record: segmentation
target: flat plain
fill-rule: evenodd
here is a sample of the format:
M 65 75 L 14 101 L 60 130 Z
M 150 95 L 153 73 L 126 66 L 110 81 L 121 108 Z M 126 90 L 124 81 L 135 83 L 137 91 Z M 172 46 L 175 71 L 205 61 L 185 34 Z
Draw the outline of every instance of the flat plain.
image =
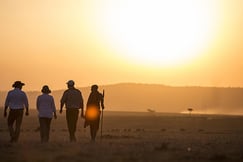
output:
M 155 113 L 141 112 L 104 112 L 102 135 L 102 140 L 100 130 L 95 143 L 90 142 L 89 128 L 83 128 L 84 120 L 79 117 L 76 135 L 78 141 L 74 143 L 69 142 L 67 127 L 65 119 L 65 113 L 59 114 L 56 120 L 53 119 L 51 124 L 50 141 L 44 144 L 40 143 L 40 137 L 38 129 L 38 120 L 36 112 L 33 109 L 28 117 L 24 116 L 19 142 L 15 144 L 9 143 L 9 134 L 7 128 L 6 118 L 0 117 L 0 161 L 5 162 L 9 162 L 13 161 L 18 162 L 53 162 L 76 161 L 93 162 L 97 161 L 104 162 L 110 161 L 123 162 L 137 162 L 170 161 L 174 162 L 179 161 L 186 161 L 190 162 L 201 161 L 243 161 L 243 116 L 238 116 L 216 115 L 176 114 Z

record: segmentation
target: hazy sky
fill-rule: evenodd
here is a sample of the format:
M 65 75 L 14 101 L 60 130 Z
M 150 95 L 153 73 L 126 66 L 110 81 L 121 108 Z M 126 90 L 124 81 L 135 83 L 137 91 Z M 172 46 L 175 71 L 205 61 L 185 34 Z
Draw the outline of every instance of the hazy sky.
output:
M 39 1 L 25 0 L 0 0 L 0 7 L 0 90 L 8 90 L 16 79 L 26 83 L 25 90 L 40 90 L 43 84 L 48 84 L 52 90 L 66 88 L 65 82 L 70 79 L 75 80 L 77 86 L 88 86 L 94 83 L 101 84 L 107 84 L 125 82 L 152 83 L 181 86 L 188 85 L 211 86 L 243 86 L 243 0 L 173 0 L 169 1 L 157 0 L 43 0 Z

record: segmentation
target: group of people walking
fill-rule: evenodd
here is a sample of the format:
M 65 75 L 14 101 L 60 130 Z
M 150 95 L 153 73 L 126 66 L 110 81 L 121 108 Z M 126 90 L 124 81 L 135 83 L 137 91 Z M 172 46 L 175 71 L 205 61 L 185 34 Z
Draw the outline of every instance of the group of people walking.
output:
M 73 80 L 70 80 L 66 83 L 68 88 L 64 92 L 60 101 L 60 113 L 62 113 L 65 106 L 66 110 L 66 118 L 70 141 L 75 143 L 76 139 L 75 133 L 76 131 L 77 123 L 80 111 L 81 109 L 81 117 L 85 119 L 84 127 L 90 126 L 90 130 L 91 140 L 95 142 L 96 135 L 99 128 L 101 109 L 104 110 L 104 95 L 99 92 L 97 85 L 91 85 L 91 92 L 88 99 L 85 114 L 84 111 L 84 106 L 82 94 L 80 90 L 74 87 L 75 83 Z M 20 81 L 15 81 L 12 86 L 14 89 L 9 91 L 6 98 L 5 102 L 4 113 L 4 117 L 7 117 L 7 122 L 10 135 L 10 142 L 13 143 L 18 141 L 20 133 L 20 130 L 25 108 L 25 115 L 28 116 L 29 114 L 29 108 L 28 99 L 26 93 L 21 89 L 25 84 Z M 52 118 L 57 119 L 56 108 L 53 96 L 50 95 L 51 91 L 48 86 L 49 85 L 44 85 L 41 90 L 42 94 L 37 97 L 36 102 L 36 108 L 37 108 L 40 127 L 40 138 L 43 143 L 49 141 L 50 127 Z M 9 109 L 9 114 L 8 111 L 8 107 Z

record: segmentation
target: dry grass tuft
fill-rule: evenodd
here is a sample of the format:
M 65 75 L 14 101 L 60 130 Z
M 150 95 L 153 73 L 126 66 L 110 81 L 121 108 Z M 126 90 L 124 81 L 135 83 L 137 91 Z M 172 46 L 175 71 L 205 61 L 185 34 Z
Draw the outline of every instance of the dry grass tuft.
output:
M 157 146 L 153 149 L 156 151 L 167 151 L 169 148 L 169 143 L 168 142 L 164 142 L 162 143 L 158 146 Z
M 226 155 L 224 154 L 219 154 L 217 153 L 213 155 L 210 157 L 210 160 L 215 161 L 223 161 L 228 159 Z

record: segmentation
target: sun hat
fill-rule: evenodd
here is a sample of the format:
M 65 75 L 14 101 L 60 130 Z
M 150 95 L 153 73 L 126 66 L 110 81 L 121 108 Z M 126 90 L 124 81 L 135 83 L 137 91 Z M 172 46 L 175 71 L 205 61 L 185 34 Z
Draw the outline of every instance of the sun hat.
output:
M 15 88 L 17 87 L 21 87 L 25 85 L 25 84 L 20 81 L 15 81 L 13 85 L 11 86 Z

